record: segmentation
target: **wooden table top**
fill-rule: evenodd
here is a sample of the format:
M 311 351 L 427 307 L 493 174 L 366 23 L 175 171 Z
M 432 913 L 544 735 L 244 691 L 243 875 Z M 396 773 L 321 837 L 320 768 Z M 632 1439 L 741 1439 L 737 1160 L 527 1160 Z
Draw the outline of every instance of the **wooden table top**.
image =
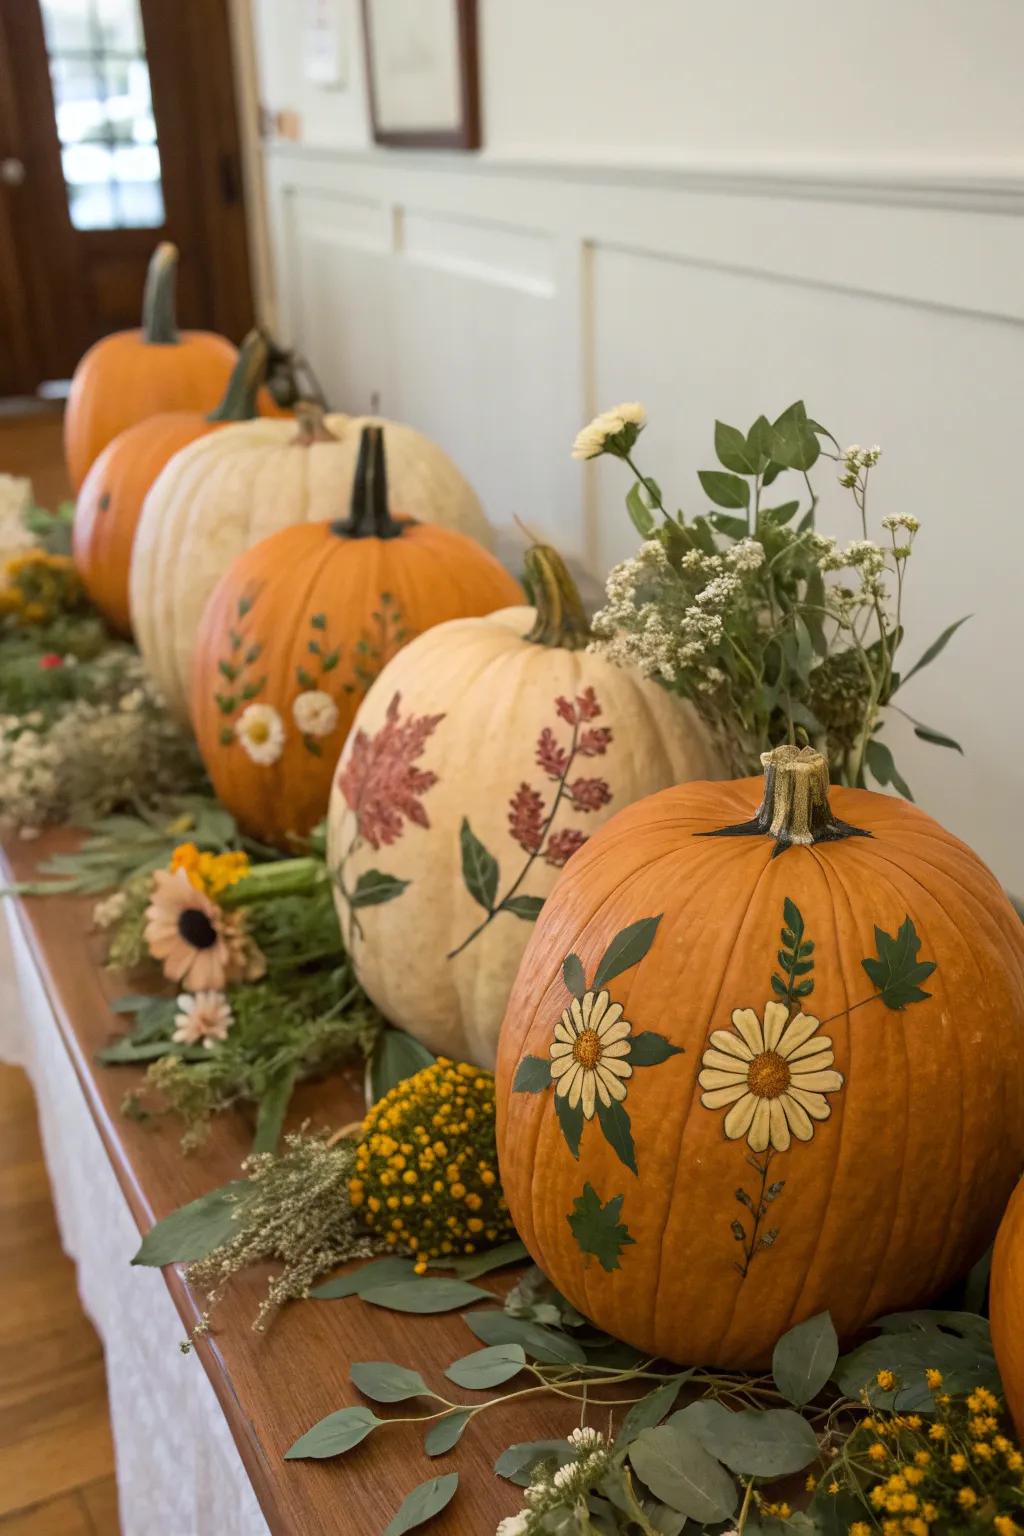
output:
M 491 1536 L 500 1518 L 521 1507 L 520 1491 L 493 1474 L 493 1463 L 502 1450 L 515 1442 L 565 1436 L 576 1421 L 572 1406 L 539 1396 L 495 1410 L 470 1424 L 455 1452 L 429 1459 L 422 1450 L 422 1432 L 409 1424 L 377 1432 L 341 1459 L 321 1462 L 285 1462 L 287 1447 L 325 1414 L 364 1400 L 348 1380 L 349 1362 L 386 1359 L 418 1369 L 430 1385 L 467 1401 L 481 1401 L 442 1381 L 446 1364 L 480 1346 L 457 1314 L 410 1318 L 351 1299 L 290 1304 L 261 1336 L 251 1329 L 270 1269 L 249 1271 L 234 1281 L 197 1348 L 274 1536 L 317 1536 L 321 1533 L 381 1533 L 408 1491 L 431 1476 L 459 1470 L 460 1489 L 447 1511 L 426 1528 L 439 1536 Z M 142 1068 L 97 1066 L 94 1054 L 125 1026 L 108 1004 L 131 987 L 101 967 L 102 940 L 89 932 L 92 898 L 22 898 L 15 906 L 82 1089 L 141 1235 L 180 1205 L 235 1177 L 252 1141 L 253 1120 L 234 1113 L 219 1116 L 202 1151 L 187 1157 L 180 1152 L 180 1124 L 167 1117 L 151 1125 L 124 1118 L 118 1109 L 125 1093 L 142 1079 Z M 289 1123 L 338 1126 L 362 1115 L 361 1075 L 354 1070 L 337 1079 L 298 1090 Z M 14 880 L 31 880 L 44 857 L 75 846 L 74 834 L 61 830 L 5 849 L 7 868 Z M 163 1276 L 186 1328 L 197 1322 L 202 1306 L 174 1265 Z M 489 1275 L 476 1283 L 499 1290 L 503 1282 Z M 404 1412 L 374 1405 L 380 1417 Z M 136 1273 L 126 1269 L 123 1284 L 131 1287 Z

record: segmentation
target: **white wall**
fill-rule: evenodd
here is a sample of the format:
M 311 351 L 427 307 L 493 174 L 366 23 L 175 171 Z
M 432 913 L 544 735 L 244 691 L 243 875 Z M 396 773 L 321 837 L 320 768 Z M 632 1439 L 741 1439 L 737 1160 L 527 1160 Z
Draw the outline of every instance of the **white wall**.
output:
M 1024 46 L 1024 7 L 1014 0 L 866 0 L 842 9 L 812 0 L 730 0 L 700 8 L 686 0 L 481 0 L 484 153 L 474 157 L 401 154 L 368 148 L 356 7 L 352 5 L 351 89 L 323 92 L 302 80 L 300 3 L 256 0 L 265 105 L 300 113 L 304 141 L 270 148 L 268 174 L 282 321 L 310 354 L 339 407 L 365 407 L 376 392 L 384 409 L 434 434 L 470 473 L 497 523 L 519 516 L 600 573 L 634 543 L 621 503 L 625 477 L 612 462 L 581 469 L 567 457 L 574 429 L 600 406 L 640 397 L 652 412 L 643 460 L 688 510 L 702 508 L 694 470 L 708 465 L 714 417 L 744 424 L 801 396 L 841 440 L 883 444 L 875 509 L 914 512 L 924 523 L 910 579 L 907 652 L 913 658 L 952 617 L 976 614 L 939 663 L 907 689 L 906 707 L 965 742 L 965 760 L 889 731 L 900 765 L 926 808 L 970 840 L 1011 886 L 1024 890 L 1024 822 L 1014 813 L 1024 741 L 1018 677 L 1024 632 L 1017 589 L 1024 548 L 1015 463 L 1024 362 L 1024 101 L 1015 79 Z M 825 526 L 852 535 L 838 490 L 826 495 Z

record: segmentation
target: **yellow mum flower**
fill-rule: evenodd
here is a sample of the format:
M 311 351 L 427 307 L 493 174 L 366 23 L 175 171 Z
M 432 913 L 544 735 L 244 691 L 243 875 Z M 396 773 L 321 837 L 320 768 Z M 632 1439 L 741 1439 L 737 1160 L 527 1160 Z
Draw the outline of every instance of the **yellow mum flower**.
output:
M 896 1386 L 896 1378 L 893 1372 L 888 1369 L 883 1369 L 878 1371 L 876 1378 L 877 1385 L 882 1391 L 890 1392 L 894 1390 Z
M 942 1372 L 935 1368 L 931 1368 L 926 1371 L 926 1382 L 929 1388 L 934 1390 L 943 1384 L 943 1377 Z
M 879 1462 L 885 1459 L 887 1455 L 887 1447 L 881 1442 L 876 1440 L 868 1449 L 867 1453 L 870 1459 L 874 1461 Z
M 957 1500 L 961 1507 L 965 1509 L 971 1509 L 978 1503 L 978 1495 L 971 1487 L 966 1487 L 959 1490 L 957 1496 Z

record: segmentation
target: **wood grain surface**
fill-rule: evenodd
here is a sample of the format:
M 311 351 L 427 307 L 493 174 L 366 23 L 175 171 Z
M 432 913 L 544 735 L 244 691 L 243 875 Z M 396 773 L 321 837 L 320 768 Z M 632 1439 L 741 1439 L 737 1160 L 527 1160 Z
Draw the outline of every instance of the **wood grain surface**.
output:
M 237 1278 L 215 1313 L 213 1331 L 197 1348 L 214 1389 L 274 1536 L 373 1536 L 382 1531 L 408 1491 L 433 1475 L 459 1470 L 460 1488 L 450 1508 L 427 1528 L 433 1536 L 490 1536 L 501 1518 L 522 1506 L 519 1491 L 493 1474 L 496 1455 L 514 1442 L 566 1435 L 578 1420 L 571 1405 L 539 1396 L 498 1408 L 472 1422 L 454 1453 L 431 1459 L 422 1452 L 422 1432 L 410 1425 L 377 1431 L 357 1449 L 332 1462 L 285 1462 L 283 1453 L 296 1438 L 327 1413 L 364 1400 L 347 1379 L 351 1361 L 390 1360 L 418 1369 L 431 1386 L 467 1403 L 481 1398 L 442 1382 L 448 1363 L 480 1346 L 458 1314 L 413 1319 L 358 1301 L 303 1302 L 286 1308 L 262 1336 L 251 1329 L 270 1269 Z M 101 967 L 102 940 L 88 932 L 92 901 L 66 897 L 19 899 L 17 914 L 36 959 L 70 1058 L 140 1233 L 182 1204 L 235 1177 L 253 1137 L 252 1118 L 233 1113 L 219 1117 L 203 1150 L 186 1158 L 180 1151 L 180 1126 L 169 1120 L 141 1124 L 120 1115 L 122 1097 L 143 1075 L 137 1067 L 98 1067 L 94 1054 L 124 1027 L 108 1004 L 129 986 Z M 300 1088 L 288 1123 L 339 1126 L 363 1113 L 359 1074 L 354 1070 L 343 1077 Z M 75 846 L 74 834 L 61 830 L 6 849 L 9 874 L 28 881 L 46 855 Z M 183 1322 L 191 1327 L 203 1308 L 175 1266 L 163 1273 Z M 375 1408 L 382 1418 L 421 1405 Z M 477 1283 L 496 1290 L 509 1283 L 489 1275 Z M 126 1269 L 123 1285 L 130 1288 L 136 1276 Z

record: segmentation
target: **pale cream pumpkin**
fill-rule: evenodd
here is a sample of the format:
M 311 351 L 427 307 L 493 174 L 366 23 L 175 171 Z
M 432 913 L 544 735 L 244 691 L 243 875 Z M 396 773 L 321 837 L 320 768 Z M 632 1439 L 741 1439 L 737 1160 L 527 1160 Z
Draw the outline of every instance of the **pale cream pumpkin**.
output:
M 240 553 L 282 528 L 299 523 L 334 520 L 351 499 L 363 426 L 383 424 L 392 514 L 452 528 L 491 548 L 492 532 L 473 489 L 444 451 L 412 427 L 376 418 L 321 414 L 315 407 L 300 406 L 295 421 L 261 419 L 233 425 L 187 446 L 166 465 L 146 496 L 133 547 L 130 581 L 131 624 L 145 663 L 176 717 L 186 721 L 195 642 L 204 607 L 218 581 Z
M 542 547 L 528 551 L 527 568 L 539 606 L 504 609 L 485 618 L 450 621 L 425 632 L 395 656 L 377 678 L 357 713 L 335 776 L 328 822 L 328 857 L 343 936 L 364 987 L 387 1018 L 438 1053 L 492 1067 L 503 1012 L 537 913 L 570 856 L 613 814 L 636 799 L 681 781 L 720 776 L 697 712 L 656 684 L 584 650 L 589 634 L 579 598 L 557 554 Z

